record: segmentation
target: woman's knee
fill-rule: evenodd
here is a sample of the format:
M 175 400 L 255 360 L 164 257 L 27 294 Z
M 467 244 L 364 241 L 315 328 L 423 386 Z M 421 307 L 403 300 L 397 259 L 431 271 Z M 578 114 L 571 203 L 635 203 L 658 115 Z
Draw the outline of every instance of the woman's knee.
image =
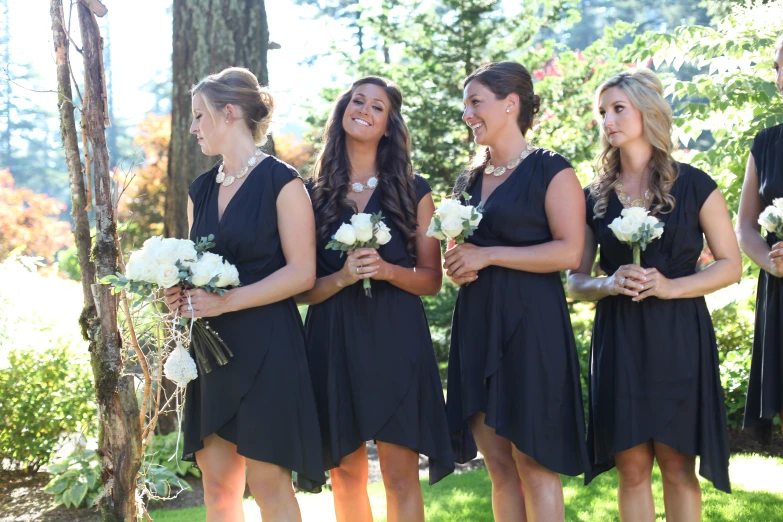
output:
M 510 452 L 497 451 L 499 452 L 491 452 L 484 455 L 485 464 L 489 473 L 491 480 L 496 487 L 511 484 L 518 488 L 520 479 L 515 460 Z
M 353 491 L 362 490 L 367 487 L 368 477 L 368 473 L 367 466 L 356 463 L 341 463 L 339 467 L 330 470 L 331 483 L 336 495 L 344 491 L 348 492 Z
M 247 480 L 250 491 L 259 506 L 273 505 L 280 502 L 283 497 L 294 495 L 290 471 L 274 464 L 257 462 L 248 465 L 248 471 Z
M 515 465 L 520 479 L 526 488 L 533 490 L 551 486 L 556 480 L 559 484 L 559 475 L 538 463 L 535 459 L 515 449 L 513 455 Z
M 202 482 L 204 493 L 204 503 L 212 509 L 221 510 L 227 509 L 233 506 L 238 502 L 241 503 L 244 490 L 244 481 L 236 480 L 236 477 L 219 477 L 215 476 L 209 477 L 204 475 Z
M 690 483 L 696 480 L 695 469 L 695 457 L 678 453 L 672 451 L 667 453 L 666 457 L 658 457 L 658 462 L 664 482 L 675 485 L 682 485 Z

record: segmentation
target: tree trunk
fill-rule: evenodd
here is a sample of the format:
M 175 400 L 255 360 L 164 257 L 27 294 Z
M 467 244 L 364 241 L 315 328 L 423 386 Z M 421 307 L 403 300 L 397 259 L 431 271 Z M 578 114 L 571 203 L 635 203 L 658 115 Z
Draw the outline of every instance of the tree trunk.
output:
M 203 77 L 231 66 L 243 66 L 252 71 L 263 86 L 268 84 L 267 56 L 269 36 L 264 0 L 173 0 L 172 120 L 167 181 L 164 233 L 166 237 L 187 238 L 188 231 L 186 211 L 189 185 L 196 177 L 210 168 L 218 159 L 214 157 L 205 157 L 189 131 L 191 120 L 191 107 L 190 88 Z
M 111 294 L 110 286 L 95 284 L 92 290 L 96 300 L 99 322 L 91 357 L 100 422 L 99 453 L 102 459 L 102 479 L 104 491 L 98 502 L 104 521 L 134 522 L 137 517 L 136 489 L 137 477 L 141 461 L 141 430 L 138 405 L 132 375 L 125 373 L 117 321 L 117 297 Z M 90 144 L 92 148 L 95 202 L 96 237 L 92 253 L 98 278 L 114 274 L 118 265 L 117 237 L 111 186 L 109 159 L 105 136 L 106 108 L 104 101 L 102 55 L 102 41 L 94 14 L 83 2 L 77 2 L 77 8 L 82 40 L 85 75 L 85 90 L 87 125 Z

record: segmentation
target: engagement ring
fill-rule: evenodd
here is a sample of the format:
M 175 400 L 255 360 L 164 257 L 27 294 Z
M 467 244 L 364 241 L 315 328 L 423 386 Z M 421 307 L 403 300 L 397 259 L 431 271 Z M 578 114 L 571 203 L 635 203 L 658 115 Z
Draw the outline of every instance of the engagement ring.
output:
M 625 281 L 626 279 L 625 277 L 621 277 L 618 281 L 618 283 L 621 285 L 619 286 L 624 286 Z

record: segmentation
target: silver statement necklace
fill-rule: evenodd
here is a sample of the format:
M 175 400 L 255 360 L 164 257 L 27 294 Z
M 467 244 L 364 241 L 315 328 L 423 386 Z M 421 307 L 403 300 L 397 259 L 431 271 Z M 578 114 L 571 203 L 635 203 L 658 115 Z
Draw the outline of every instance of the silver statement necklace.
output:
M 537 149 L 528 143 L 526 148 L 521 153 L 518 157 L 514 159 L 506 166 L 495 167 L 490 163 L 488 163 L 484 171 L 484 175 L 493 175 L 497 177 L 502 176 L 507 170 L 511 171 L 517 167 L 520 163 L 534 151 Z
M 261 149 L 257 148 L 252 156 L 248 159 L 246 163 L 235 175 L 231 176 L 232 175 L 227 176 L 223 171 L 224 163 L 220 164 L 217 175 L 215 179 L 216 183 L 221 184 L 225 187 L 230 186 L 236 179 L 240 179 L 248 173 L 251 167 L 254 167 L 258 162 L 258 157 L 263 153 Z
M 351 190 L 356 193 L 360 193 L 367 189 L 371 190 L 376 188 L 378 183 L 378 178 L 374 175 L 368 179 L 366 183 L 355 182 L 351 183 Z

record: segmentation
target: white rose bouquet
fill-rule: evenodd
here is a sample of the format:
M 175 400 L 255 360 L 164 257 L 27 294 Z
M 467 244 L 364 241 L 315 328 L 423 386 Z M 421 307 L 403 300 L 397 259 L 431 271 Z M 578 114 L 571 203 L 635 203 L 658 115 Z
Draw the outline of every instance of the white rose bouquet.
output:
M 325 247 L 326 249 L 337 250 L 342 253 L 365 247 L 377 249 L 379 246 L 387 244 L 391 239 L 390 229 L 383 221 L 382 212 L 375 214 L 358 213 L 352 216 L 349 223 L 343 223 L 332 237 Z M 363 286 L 366 296 L 372 297 L 370 279 L 363 279 Z
M 482 218 L 483 210 L 482 203 L 475 207 L 469 204 L 463 205 L 456 199 L 444 199 L 435 212 L 429 225 L 426 235 L 441 240 L 452 239 L 458 244 L 462 244 L 477 228 Z M 470 202 L 471 197 L 466 191 L 462 195 L 466 203 Z
M 783 198 L 775 198 L 772 205 L 767 206 L 761 214 L 757 222 L 770 233 L 775 235 L 779 238 L 783 238 Z
M 124 290 L 143 297 L 153 299 L 157 290 L 180 286 L 187 289 L 196 288 L 222 295 L 231 287 L 240 286 L 237 268 L 218 255 L 207 251 L 213 245 L 214 236 L 210 235 L 195 242 L 183 239 L 165 238 L 157 236 L 147 239 L 140 250 L 132 252 L 126 266 L 125 274 L 118 272 L 114 275 L 102 278 L 101 283 L 112 285 L 115 293 Z M 174 311 L 174 321 L 177 326 L 186 327 L 190 321 L 189 335 L 199 370 L 205 373 L 212 371 L 208 355 L 212 355 L 219 365 L 225 365 L 233 354 L 218 334 L 203 321 L 181 317 Z M 172 381 L 183 385 L 196 377 L 195 366 L 184 359 L 191 357 L 178 345 L 165 365 L 166 375 Z
M 640 266 L 640 253 L 653 241 L 661 237 L 663 233 L 664 223 L 654 217 L 649 215 L 649 211 L 642 207 L 632 207 L 621 210 L 621 217 L 615 218 L 609 226 L 616 238 L 633 249 L 633 263 Z

